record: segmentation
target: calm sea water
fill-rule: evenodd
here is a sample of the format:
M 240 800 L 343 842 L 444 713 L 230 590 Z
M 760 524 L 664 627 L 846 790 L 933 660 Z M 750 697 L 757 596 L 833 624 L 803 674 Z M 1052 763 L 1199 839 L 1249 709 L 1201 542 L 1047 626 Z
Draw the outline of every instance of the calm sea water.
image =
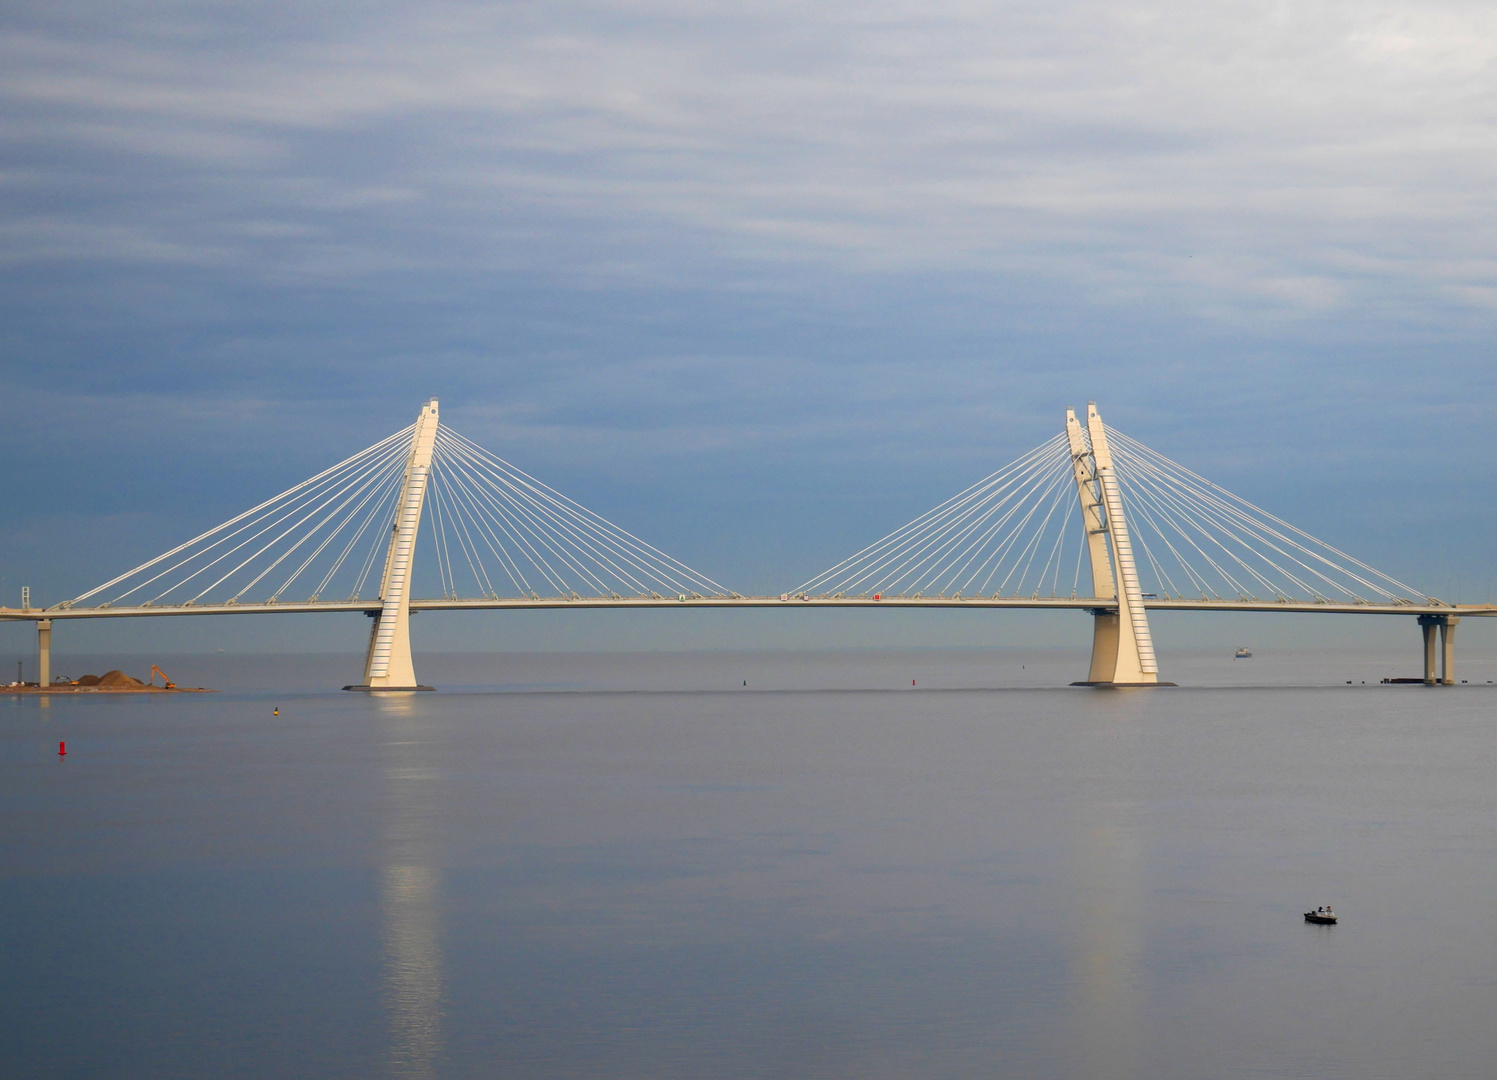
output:
M 1079 653 L 420 657 L 439 694 L 372 697 L 329 690 L 356 676 L 356 658 L 177 658 L 165 665 L 179 681 L 225 687 L 218 696 L 0 701 L 0 1053 L 5 1077 L 894 1077 L 1471 1077 L 1490 1074 L 1497 1049 L 1497 695 L 1481 670 L 1449 690 L 1376 685 L 1416 664 L 1413 653 L 1392 658 L 1327 654 L 1165 657 L 1182 689 L 1107 693 L 1063 686 L 1085 670 Z M 1300 913 L 1328 902 L 1343 916 L 1334 929 L 1306 926 Z

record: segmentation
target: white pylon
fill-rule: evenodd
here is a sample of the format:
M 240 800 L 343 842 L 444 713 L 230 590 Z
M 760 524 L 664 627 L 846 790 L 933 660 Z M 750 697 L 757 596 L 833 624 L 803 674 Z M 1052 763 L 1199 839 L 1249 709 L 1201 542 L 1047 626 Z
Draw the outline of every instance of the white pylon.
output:
M 1067 411 L 1067 432 L 1073 460 L 1073 468 L 1088 544 L 1095 598 L 1115 603 L 1094 612 L 1094 641 L 1088 684 L 1158 685 L 1157 664 L 1122 501 L 1104 427 L 1094 403 L 1089 403 L 1085 440 L 1073 409 Z
M 371 633 L 363 685 L 348 689 L 394 690 L 420 689 L 415 676 L 409 638 L 410 588 L 415 549 L 439 421 L 437 399 L 433 398 L 423 406 L 412 434 L 412 442 L 400 498 L 393 521 L 380 595 L 383 604 Z
M 1110 556 L 1105 513 L 1097 487 L 1096 467 L 1086 435 L 1073 410 L 1066 410 L 1066 428 L 1089 557 L 1092 585 L 1091 597 L 1103 600 L 1115 600 L 1116 591 Z M 1119 618 L 1115 608 L 1099 608 L 1093 610 L 1094 636 L 1090 669 L 1086 681 L 1090 683 L 1111 683 L 1115 672 Z

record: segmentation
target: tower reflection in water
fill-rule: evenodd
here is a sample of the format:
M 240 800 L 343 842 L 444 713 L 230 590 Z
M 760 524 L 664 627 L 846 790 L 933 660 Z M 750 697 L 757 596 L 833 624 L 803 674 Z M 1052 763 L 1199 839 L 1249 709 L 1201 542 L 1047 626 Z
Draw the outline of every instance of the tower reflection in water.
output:
M 1135 744 L 1150 690 L 1129 696 L 1112 695 L 1092 721 L 1100 727 L 1088 734 L 1095 759 L 1088 770 L 1095 787 L 1078 801 L 1076 880 L 1079 896 L 1074 1013 L 1080 1059 L 1078 1077 L 1118 1080 L 1141 1075 L 1142 1049 L 1146 1039 L 1141 965 L 1144 958 L 1144 887 L 1138 831 L 1140 764 Z
M 390 1027 L 389 1065 L 393 1077 L 435 1077 L 442 1033 L 441 873 L 435 863 L 435 801 L 440 774 L 431 759 L 435 749 L 424 728 L 429 721 L 411 694 L 371 694 L 384 725 L 385 799 L 384 862 L 381 872 L 381 908 L 383 932 L 384 996 Z

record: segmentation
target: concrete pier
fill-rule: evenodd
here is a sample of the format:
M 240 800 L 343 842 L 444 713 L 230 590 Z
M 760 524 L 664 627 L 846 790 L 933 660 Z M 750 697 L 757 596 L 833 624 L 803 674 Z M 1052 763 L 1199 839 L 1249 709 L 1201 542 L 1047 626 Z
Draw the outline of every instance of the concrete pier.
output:
M 1441 674 L 1442 685 L 1454 685 L 1454 630 L 1460 619 L 1455 617 L 1447 617 L 1440 627 L 1440 635 L 1442 651 Z
M 1423 681 L 1425 685 L 1454 685 L 1454 628 L 1461 620 L 1457 617 L 1441 614 L 1426 614 L 1418 616 L 1418 623 L 1422 632 L 1424 652 Z M 1439 658 L 1437 675 L 1437 653 Z
M 47 687 L 51 682 L 50 664 L 52 620 L 48 619 L 41 619 L 36 622 L 38 639 L 38 687 Z

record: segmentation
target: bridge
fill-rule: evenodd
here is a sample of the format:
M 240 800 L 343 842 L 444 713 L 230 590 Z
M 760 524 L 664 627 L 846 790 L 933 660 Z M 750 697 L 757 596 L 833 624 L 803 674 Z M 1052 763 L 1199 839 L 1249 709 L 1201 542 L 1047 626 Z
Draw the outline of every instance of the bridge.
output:
M 1413 616 L 1423 636 L 1424 684 L 1454 684 L 1454 629 L 1463 616 L 1497 616 L 1497 605 L 1453 605 L 1404 584 L 1237 496 L 1103 423 L 1094 403 L 1083 417 L 1068 409 L 1062 433 L 807 582 L 776 596 L 742 596 L 661 551 L 441 424 L 436 399 L 425 402 L 415 423 L 268 500 L 74 598 L 46 608 L 0 608 L 0 621 L 32 621 L 38 634 L 39 684 L 48 685 L 53 624 L 79 619 L 364 612 L 372 621 L 362 680 L 346 690 L 419 691 L 410 645 L 411 612 L 449 610 L 689 608 L 1003 608 L 1077 610 L 1092 617 L 1092 664 L 1080 685 L 1126 687 L 1173 685 L 1161 682 L 1147 614 L 1162 610 Z M 427 584 L 438 596 L 415 596 L 418 541 L 433 552 Z

